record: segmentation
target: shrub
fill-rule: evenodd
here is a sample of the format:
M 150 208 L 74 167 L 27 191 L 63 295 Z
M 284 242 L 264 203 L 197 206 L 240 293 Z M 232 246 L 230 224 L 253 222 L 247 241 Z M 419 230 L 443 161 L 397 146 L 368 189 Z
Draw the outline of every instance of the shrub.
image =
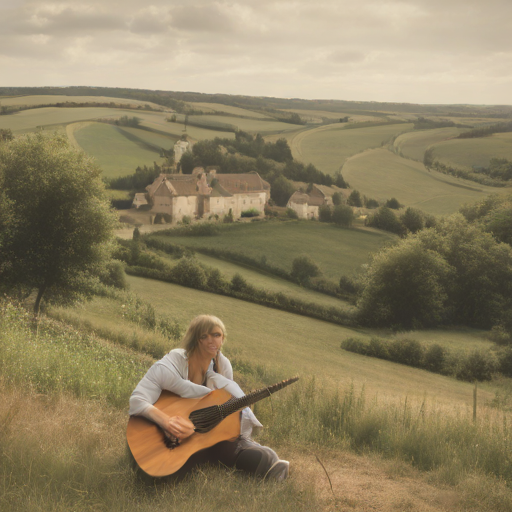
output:
M 341 193 L 337 192 L 335 192 L 332 196 L 332 201 L 334 206 L 341 205 L 342 203 L 342 198 L 343 200 Z
M 400 220 L 405 228 L 411 233 L 415 233 L 420 230 L 424 228 L 424 221 L 422 212 L 416 209 L 410 207 L 400 216 Z
M 232 209 L 230 208 L 228 213 L 223 217 L 223 223 L 233 223 L 234 220 L 233 215 Z
M 379 207 L 380 206 L 378 201 L 374 199 L 370 198 L 366 198 L 365 201 L 365 207 L 369 209 L 374 209 Z
M 181 220 L 181 223 L 184 225 L 189 225 L 191 222 L 191 217 L 187 215 L 184 215 Z
M 368 351 L 368 347 L 366 342 L 362 339 L 358 338 L 347 338 L 341 342 L 341 348 L 345 350 L 363 355 L 367 355 Z
M 231 289 L 236 292 L 240 292 L 247 288 L 248 284 L 244 277 L 239 274 L 240 273 L 235 273 L 232 278 L 230 285 Z
M 331 222 L 332 220 L 332 214 L 331 207 L 328 205 L 320 205 L 318 213 L 318 217 L 320 222 Z
M 206 287 L 207 279 L 205 271 L 197 262 L 190 258 L 183 258 L 170 270 L 170 276 L 175 283 L 185 286 L 199 289 L 203 289 Z
M 367 218 L 365 222 L 366 225 L 391 232 L 400 235 L 404 235 L 404 227 L 392 210 L 386 206 L 382 206 L 372 215 Z
M 397 210 L 401 208 L 402 205 L 399 203 L 397 199 L 393 197 L 393 198 L 390 199 L 386 201 L 385 206 L 388 208 Z
M 286 211 L 286 216 L 289 218 L 293 219 L 297 219 L 299 218 L 297 212 L 291 208 L 287 208 Z
M 499 363 L 499 370 L 504 376 L 512 378 L 512 348 L 510 347 L 501 352 L 498 357 Z
M 100 277 L 101 282 L 108 286 L 112 286 L 116 288 L 123 289 L 127 288 L 127 284 L 126 277 L 124 270 L 124 266 L 122 262 L 117 260 L 113 260 L 107 264 L 104 273 Z
M 445 348 L 437 344 L 433 344 L 425 351 L 424 360 L 424 365 L 426 369 L 432 372 L 437 373 L 441 373 L 445 366 L 447 352 Z
M 416 367 L 421 367 L 423 359 L 424 351 L 423 346 L 418 341 L 409 339 L 397 339 L 390 344 L 389 349 L 390 358 L 394 361 L 406 365 Z
M 354 216 L 353 210 L 350 206 L 346 205 L 336 205 L 333 210 L 331 217 L 332 221 L 336 224 L 343 227 L 351 227 L 353 222 Z
M 368 344 L 367 353 L 369 356 L 387 360 L 391 359 L 390 351 L 389 348 L 388 343 L 384 342 L 380 338 L 373 337 Z
M 358 207 L 362 207 L 363 203 L 360 192 L 359 191 L 354 189 L 349 196 L 347 200 L 347 204 L 350 206 Z
M 481 381 L 490 380 L 492 376 L 492 373 L 496 371 L 496 362 L 488 355 L 478 350 L 473 352 L 468 356 L 460 361 L 460 363 L 456 376 L 459 380 L 470 381 Z
M 347 276 L 343 275 L 340 278 L 339 283 L 339 287 L 340 291 L 346 293 L 350 294 L 354 294 L 358 292 L 359 288 L 358 286 L 353 279 Z
M 292 267 L 291 276 L 295 279 L 300 283 L 304 283 L 308 282 L 311 277 L 317 276 L 321 273 L 319 268 L 316 264 L 310 257 L 306 255 L 302 255 L 295 258 L 292 263 Z
M 254 208 L 250 208 L 252 209 L 245 210 L 241 212 L 241 217 L 245 217 L 249 218 L 251 217 L 255 217 L 259 216 L 260 212 L 256 209 Z

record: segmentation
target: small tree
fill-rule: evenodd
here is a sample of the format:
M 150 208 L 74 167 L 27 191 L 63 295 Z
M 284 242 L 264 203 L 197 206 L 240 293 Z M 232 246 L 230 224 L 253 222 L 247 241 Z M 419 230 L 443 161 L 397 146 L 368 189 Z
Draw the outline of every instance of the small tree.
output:
M 396 198 L 392 198 L 386 201 L 385 206 L 388 208 L 397 210 L 401 208 L 401 205 Z
M 341 205 L 342 203 L 342 196 L 339 192 L 335 192 L 332 196 L 332 201 L 334 206 Z
M 332 222 L 340 226 L 345 227 L 351 227 L 354 219 L 354 215 L 353 211 L 351 207 L 347 205 L 338 205 L 334 207 L 332 214 Z
M 332 211 L 330 206 L 328 205 L 321 205 L 319 208 L 318 215 L 320 222 L 331 222 L 332 220 Z
M 404 213 L 400 216 L 400 220 L 404 226 L 409 232 L 414 233 L 424 228 L 424 221 L 422 212 L 414 208 L 408 207 Z
M 38 291 L 33 311 L 38 314 L 41 301 L 48 290 L 61 296 L 74 292 L 84 291 L 85 280 L 92 275 L 99 275 L 109 259 L 114 226 L 117 220 L 106 196 L 98 167 L 83 153 L 72 148 L 64 137 L 57 135 L 48 137 L 40 133 L 21 137 L 0 145 L 0 181 L 3 186 L 3 201 L 0 197 L 0 226 L 7 229 L 0 229 L 0 281 L 8 290 L 21 285 Z
M 321 273 L 319 268 L 313 260 L 309 256 L 304 255 L 296 257 L 293 261 L 292 266 L 292 270 L 291 274 L 293 278 L 297 280 L 300 284 L 304 284 L 308 282 L 311 277 L 316 277 Z
M 347 204 L 351 206 L 357 207 L 361 207 L 363 206 L 363 202 L 359 191 L 354 189 L 349 196 L 347 200 Z

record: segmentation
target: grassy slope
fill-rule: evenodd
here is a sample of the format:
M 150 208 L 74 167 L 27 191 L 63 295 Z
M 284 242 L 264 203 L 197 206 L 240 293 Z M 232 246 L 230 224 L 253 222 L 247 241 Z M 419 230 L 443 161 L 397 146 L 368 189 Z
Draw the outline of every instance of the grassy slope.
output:
M 216 268 L 229 280 L 237 273 L 243 276 L 248 283 L 259 288 L 262 288 L 271 292 L 281 292 L 290 297 L 331 307 L 351 308 L 351 305 L 345 301 L 302 287 L 296 284 L 253 269 L 201 254 L 196 253 L 195 257 L 199 262 L 208 266 Z
M 499 133 L 488 137 L 464 139 L 454 139 L 438 143 L 434 145 L 434 158 L 439 160 L 444 163 L 455 167 L 470 168 L 477 166 L 487 167 L 491 158 L 495 157 L 500 158 L 504 158 L 512 161 L 512 133 Z
M 394 141 L 394 147 L 397 152 L 402 153 L 404 157 L 423 162 L 423 157 L 426 150 L 431 145 L 450 138 L 456 137 L 462 130 L 458 128 L 451 127 L 449 128 L 443 128 L 428 130 L 424 130 L 409 132 L 401 135 Z
M 343 339 L 360 334 L 354 330 L 233 299 L 186 288 L 176 285 L 129 276 L 128 280 L 132 291 L 151 303 L 159 313 L 173 316 L 185 324 L 196 315 L 208 312 L 220 317 L 227 324 L 228 336 L 227 353 L 238 353 L 255 364 L 261 364 L 284 378 L 296 374 L 306 378 L 314 376 L 322 383 L 345 388 L 353 383 L 358 390 L 364 385 L 370 396 L 377 394 L 392 398 L 402 398 L 406 396 L 420 401 L 425 397 L 431 402 L 469 406 L 472 402 L 472 385 L 400 365 L 345 352 L 339 348 Z M 488 391 L 481 391 L 482 398 L 490 399 L 493 395 Z
M 293 259 L 300 254 L 306 254 L 313 258 L 323 272 L 324 278 L 337 282 L 342 274 L 350 274 L 358 270 L 361 264 L 367 263 L 369 254 L 376 251 L 385 244 L 395 240 L 395 236 L 388 233 L 361 229 L 341 229 L 329 224 L 301 221 L 289 222 L 263 222 L 236 224 L 222 229 L 220 235 L 208 237 L 170 237 L 171 242 L 192 247 L 211 247 L 239 252 L 256 259 L 266 258 L 269 263 L 291 272 Z M 157 234 L 154 236 L 165 236 Z
M 305 162 L 312 163 L 323 172 L 334 174 L 350 156 L 370 148 L 376 148 L 389 141 L 393 136 L 408 131 L 413 127 L 411 123 L 398 124 L 347 129 L 342 125 L 332 125 L 302 132 L 295 137 L 292 142 L 292 150 L 295 156 Z
M 101 96 L 78 96 L 56 95 L 33 95 L 29 96 L 5 97 L 0 97 L 0 104 L 7 106 L 32 106 L 52 104 L 64 102 L 84 103 L 89 102 L 108 103 L 112 102 L 116 104 L 143 106 L 147 104 L 154 108 L 162 109 L 163 107 L 154 103 L 131 99 L 111 97 Z
M 116 118 L 126 115 L 130 117 L 139 116 L 139 111 L 135 110 L 128 110 L 112 108 L 89 107 L 81 108 L 68 108 L 47 107 L 43 108 L 37 108 L 23 111 L 10 115 L 0 116 L 0 128 L 9 128 L 15 133 L 33 131 L 39 126 L 46 127 L 96 119 L 109 117 Z M 161 116 L 164 114 L 156 114 Z
M 233 115 L 240 116 L 256 118 L 261 119 L 266 119 L 270 117 L 261 113 L 253 111 L 238 107 L 227 105 L 215 103 L 193 102 L 188 103 L 192 108 L 206 112 L 220 112 Z
M 95 158 L 98 164 L 103 169 L 103 176 L 107 178 L 113 178 L 134 173 L 137 166 L 152 165 L 155 160 L 158 164 L 161 160 L 159 151 L 156 146 L 150 145 L 136 136 L 134 132 L 130 133 L 114 125 L 102 123 L 91 123 L 74 131 L 74 138 L 86 153 Z M 172 145 L 172 138 L 167 140 L 167 146 Z M 158 140 L 164 137 L 158 136 Z M 135 130 L 142 133 L 142 130 Z
M 378 149 L 365 152 L 355 156 L 348 160 L 343 169 L 343 175 L 353 188 L 357 189 L 363 194 L 381 201 L 395 197 L 404 205 L 416 207 L 428 213 L 439 215 L 450 214 L 458 210 L 462 204 L 479 200 L 491 193 L 499 192 L 504 190 L 484 186 L 425 169 L 422 163 L 407 160 L 385 149 Z

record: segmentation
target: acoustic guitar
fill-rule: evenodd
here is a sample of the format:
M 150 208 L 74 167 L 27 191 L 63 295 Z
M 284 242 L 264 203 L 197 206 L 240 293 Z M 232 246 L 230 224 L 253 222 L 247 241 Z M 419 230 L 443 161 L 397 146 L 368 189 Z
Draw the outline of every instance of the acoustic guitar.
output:
M 299 377 L 295 377 L 261 389 L 236 399 L 224 389 L 215 390 L 203 397 L 192 399 L 184 399 L 168 391 L 163 391 L 154 406 L 171 416 L 188 417 L 195 427 L 195 433 L 181 441 L 171 437 L 153 422 L 141 416 L 131 416 L 128 423 L 126 436 L 129 448 L 140 469 L 150 476 L 161 477 L 172 475 L 182 467 L 193 454 L 210 447 L 222 441 L 234 440 L 240 436 L 240 415 L 236 413 L 246 407 L 297 381 Z

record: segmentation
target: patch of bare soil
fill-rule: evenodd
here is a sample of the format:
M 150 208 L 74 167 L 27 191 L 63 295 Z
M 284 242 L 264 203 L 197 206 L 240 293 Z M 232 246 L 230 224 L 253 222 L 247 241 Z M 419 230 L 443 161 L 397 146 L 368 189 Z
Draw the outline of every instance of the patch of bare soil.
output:
M 315 453 L 279 453 L 282 457 L 291 459 L 290 477 L 297 481 L 299 486 L 313 484 L 319 498 L 324 504 L 324 511 L 368 512 L 372 511 L 385 512 L 446 512 L 459 510 L 459 495 L 452 489 L 435 487 L 428 483 L 425 475 L 403 462 L 385 460 L 377 456 L 359 456 L 350 452 L 342 451 L 331 452 L 324 450 Z M 325 468 L 317 461 L 317 455 Z

